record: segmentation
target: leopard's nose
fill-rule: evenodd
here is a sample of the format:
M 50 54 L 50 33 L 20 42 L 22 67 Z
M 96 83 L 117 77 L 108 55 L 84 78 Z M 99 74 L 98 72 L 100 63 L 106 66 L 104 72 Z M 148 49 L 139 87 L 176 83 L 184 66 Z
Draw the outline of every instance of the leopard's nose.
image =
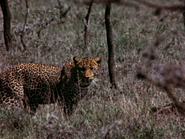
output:
M 85 77 L 86 80 L 89 80 L 90 77 Z

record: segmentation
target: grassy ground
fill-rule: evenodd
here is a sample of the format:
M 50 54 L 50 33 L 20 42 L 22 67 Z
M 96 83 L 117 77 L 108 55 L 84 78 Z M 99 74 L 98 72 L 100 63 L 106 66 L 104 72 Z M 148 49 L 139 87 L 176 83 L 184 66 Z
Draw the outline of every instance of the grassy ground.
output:
M 176 12 L 162 11 L 161 16 L 153 16 L 155 10 L 142 6 L 142 10 L 136 10 L 133 8 L 116 5 L 112 5 L 112 10 L 111 17 L 114 29 L 114 39 L 116 66 L 116 75 L 118 83 L 123 90 L 123 94 L 115 90 L 110 88 L 107 66 L 107 54 L 106 35 L 104 21 L 104 14 L 105 6 L 94 4 L 92 8 L 92 12 L 90 16 L 90 38 L 89 47 L 93 57 L 100 56 L 103 60 L 97 77 L 91 86 L 90 91 L 86 98 L 81 101 L 72 116 L 66 120 L 57 106 L 53 112 L 54 105 L 40 106 L 35 116 L 31 116 L 22 110 L 7 110 L 2 107 L 0 110 L 0 138 L 10 139 L 11 138 L 15 139 L 26 138 L 31 139 L 40 138 L 129 138 L 185 138 L 185 129 L 184 118 L 177 113 L 168 115 L 164 115 L 160 114 L 156 115 L 151 114 L 151 108 L 161 106 L 171 102 L 163 90 L 152 85 L 135 77 L 137 70 L 142 69 L 155 76 L 157 66 L 179 64 L 184 61 L 184 31 L 182 13 Z M 86 14 L 88 6 L 77 4 L 61 0 L 62 10 L 64 11 L 71 5 L 71 10 L 67 13 L 66 17 L 60 20 L 60 17 L 57 0 L 53 1 L 45 0 L 33 1 L 29 2 L 30 12 L 28 19 L 27 29 L 24 40 L 27 46 L 27 50 L 23 51 L 19 35 L 24 23 L 24 17 L 26 12 L 24 0 L 21 2 L 12 0 L 9 2 L 12 15 L 12 32 L 14 35 L 14 51 L 6 52 L 3 43 L 3 37 L 0 33 L 0 70 L 1 72 L 13 65 L 20 63 L 30 62 L 56 65 L 61 66 L 72 59 L 72 57 L 76 55 L 81 57 L 85 56 L 89 56 L 89 52 L 84 52 L 83 32 L 84 28 L 83 20 Z M 142 54 L 149 51 L 154 45 L 155 39 L 160 39 L 160 45 L 152 52 L 156 55 L 156 59 L 152 62 L 142 57 Z M 175 89 L 176 96 L 181 100 L 184 100 L 184 91 L 180 89 Z M 173 2 L 163 0 L 162 3 L 168 5 Z M 49 23 L 45 27 L 41 28 L 45 23 Z M 40 36 L 37 34 L 40 30 Z M 2 14 L 0 19 L 2 22 Z

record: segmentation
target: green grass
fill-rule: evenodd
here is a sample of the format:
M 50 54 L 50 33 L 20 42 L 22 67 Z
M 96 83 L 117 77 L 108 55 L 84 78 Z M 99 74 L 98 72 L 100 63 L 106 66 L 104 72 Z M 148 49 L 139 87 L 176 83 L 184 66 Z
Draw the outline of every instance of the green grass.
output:
M 0 113 L 0 138 L 11 139 L 26 138 L 30 139 L 43 138 L 81 138 L 98 139 L 103 137 L 107 134 L 108 138 L 133 139 L 137 138 L 141 139 L 148 138 L 185 138 L 185 129 L 184 118 L 178 115 L 151 115 L 151 108 L 157 106 L 162 106 L 171 102 L 164 91 L 144 81 L 136 79 L 135 75 L 138 69 L 143 68 L 150 73 L 154 73 L 157 65 L 169 64 L 168 65 L 178 64 L 184 60 L 184 32 L 182 14 L 177 12 L 162 11 L 161 17 L 157 17 L 153 15 L 154 10 L 143 6 L 142 10 L 137 11 L 133 8 L 115 5 L 112 5 L 111 19 L 113 24 L 116 67 L 116 77 L 119 84 L 123 91 L 123 93 L 110 88 L 107 63 L 108 55 L 106 40 L 106 34 L 104 20 L 104 16 L 105 6 L 100 4 L 94 4 L 92 8 L 92 12 L 90 16 L 90 39 L 89 46 L 93 57 L 100 56 L 103 60 L 96 81 L 91 85 L 89 94 L 81 101 L 73 114 L 69 119 L 65 119 L 57 105 L 53 113 L 53 105 L 41 106 L 38 110 L 35 116 L 31 116 L 25 112 L 17 110 L 8 110 L 1 108 Z M 30 9 L 30 13 L 28 17 L 28 27 L 30 27 L 30 31 L 26 32 L 24 39 L 28 49 L 24 52 L 17 32 L 21 31 L 24 23 L 24 16 L 26 12 L 24 0 L 21 4 L 16 1 L 10 1 L 10 5 L 12 16 L 12 32 L 14 36 L 14 49 L 9 52 L 5 52 L 5 47 L 0 47 L 0 71 L 3 71 L 9 67 L 16 64 L 28 62 L 50 64 L 58 66 L 62 66 L 74 56 L 89 56 L 89 52 L 84 52 L 84 46 L 83 35 L 84 27 L 83 20 L 86 14 L 88 6 L 80 4 L 76 4 L 62 0 L 63 12 L 71 5 L 71 9 L 64 20 L 64 23 L 60 23 L 58 5 L 57 1 L 41 0 L 29 2 Z M 147 65 L 147 60 L 142 57 L 142 53 L 152 48 L 156 38 L 160 38 L 162 43 L 155 49 L 156 59 L 149 65 Z M 41 31 L 39 39 L 37 32 L 40 28 L 39 25 L 49 21 L 52 17 L 54 20 Z M 180 100 L 184 100 L 184 91 L 180 89 L 176 89 L 177 95 Z M 175 30 L 179 35 L 173 34 Z M 162 22 L 160 19 L 165 16 Z M 3 39 L 2 33 L 0 39 Z

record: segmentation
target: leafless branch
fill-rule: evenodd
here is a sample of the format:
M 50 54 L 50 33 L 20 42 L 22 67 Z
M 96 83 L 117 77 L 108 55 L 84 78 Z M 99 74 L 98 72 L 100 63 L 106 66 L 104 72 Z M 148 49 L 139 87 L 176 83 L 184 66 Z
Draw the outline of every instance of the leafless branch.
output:
M 60 13 L 60 20 L 62 17 L 62 7 L 60 1 L 61 0 L 58 0 L 58 2 Z
M 128 7 L 132 7 L 136 9 L 137 10 L 141 9 L 140 8 L 140 6 L 134 3 L 130 2 L 121 1 L 118 3 L 116 3 L 120 5 L 120 4 Z
M 69 6 L 67 10 L 64 12 L 63 12 L 61 16 L 64 17 L 65 17 L 70 10 L 71 7 Z
M 177 108 L 178 108 L 182 111 L 185 112 L 185 107 L 184 103 L 180 102 L 172 92 L 172 88 L 171 90 L 170 85 L 172 84 L 176 87 L 178 87 L 185 88 L 185 80 L 181 78 L 176 76 L 175 74 L 179 72 L 172 72 L 173 69 L 164 69 L 164 72 L 169 73 L 164 76 L 167 76 L 163 78 L 166 78 L 162 81 L 156 80 L 152 78 L 148 75 L 144 74 L 145 73 L 139 72 L 138 71 L 137 76 L 139 79 L 143 79 L 158 87 L 159 87 L 165 90 L 168 96 L 173 102 Z
M 185 9 L 184 7 L 183 16 L 184 28 L 184 32 L 185 30 Z M 185 6 L 185 1 L 183 1 L 183 5 Z
M 134 7 L 132 8 L 138 9 L 141 7 L 137 6 L 139 5 L 132 2 L 130 2 L 119 0 L 74 0 L 75 3 L 81 3 L 89 5 L 92 3 L 97 3 L 95 4 L 100 3 L 106 3 L 104 4 L 111 3 L 115 3 L 120 5 L 124 5 L 130 7 Z
M 136 0 L 136 1 L 141 3 L 145 5 L 153 8 L 162 9 L 174 11 L 184 11 L 185 7 L 185 5 L 183 4 L 174 5 L 168 6 L 155 4 L 150 2 L 148 2 L 144 0 Z
M 53 17 L 51 18 L 47 21 L 38 25 L 40 25 L 39 31 L 38 29 L 37 33 L 39 39 L 40 38 L 40 34 L 42 30 L 46 28 L 46 26 L 47 26 L 54 22 L 55 20 L 56 22 L 56 19 Z M 65 17 L 70 9 L 70 7 L 68 7 L 68 9 L 62 13 L 61 14 L 61 9 L 60 12 L 60 19 L 65 18 Z M 58 24 L 62 22 L 63 24 L 64 22 L 63 21 L 59 21 L 59 23 L 57 20 L 57 25 Z M 58 2 L 59 2 L 59 1 L 58 0 Z M 61 5 L 60 4 L 60 6 L 61 6 Z
M 104 4 L 110 3 L 108 4 L 112 3 L 115 3 L 120 5 L 124 5 L 128 7 L 134 7 L 136 9 L 140 9 L 140 6 L 137 4 L 133 2 L 123 1 L 125 0 L 74 0 L 75 3 L 82 3 L 86 4 L 95 3 L 106 3 Z M 151 2 L 149 2 L 145 0 L 135 0 L 136 2 L 140 2 L 140 3 L 145 5 L 149 7 L 160 9 L 162 9 L 174 11 L 184 11 L 185 7 L 185 5 L 183 4 L 178 4 L 169 6 L 156 4 Z M 184 3 L 184 0 L 183 1 Z
M 58 2 L 60 13 L 60 19 L 61 21 L 63 17 L 65 17 L 70 9 L 70 5 L 67 10 L 63 12 L 62 10 L 62 6 L 60 2 L 60 0 L 58 0 Z
M 42 23 L 40 28 L 37 32 L 38 36 L 39 39 L 40 37 L 40 35 L 41 31 L 53 21 L 55 20 L 52 18 L 50 20 L 44 23 Z
M 29 12 L 29 8 L 27 0 L 25 0 L 26 4 L 26 7 L 27 11 L 25 17 L 25 21 L 23 27 L 22 33 L 20 34 L 21 42 L 23 46 L 24 50 L 26 50 L 26 44 L 25 44 L 23 39 L 25 38 L 23 38 L 24 36 L 25 27 L 26 25 Z
M 89 35 L 88 37 L 90 29 L 89 28 L 89 18 L 91 10 L 91 8 L 93 4 L 92 2 L 89 6 L 87 14 L 84 20 L 85 30 L 84 28 L 85 34 L 84 35 L 84 39 L 85 51 L 88 47 Z

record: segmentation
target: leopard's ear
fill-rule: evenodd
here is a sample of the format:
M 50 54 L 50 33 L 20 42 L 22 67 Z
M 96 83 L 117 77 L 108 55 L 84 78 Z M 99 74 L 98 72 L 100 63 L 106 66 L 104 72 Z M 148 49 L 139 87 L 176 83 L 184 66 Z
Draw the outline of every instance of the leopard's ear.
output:
M 97 62 L 96 63 L 100 64 L 101 62 L 101 57 L 97 57 L 93 59 Z
M 81 60 L 81 58 L 77 56 L 74 56 L 73 59 L 75 64 L 78 64 Z

